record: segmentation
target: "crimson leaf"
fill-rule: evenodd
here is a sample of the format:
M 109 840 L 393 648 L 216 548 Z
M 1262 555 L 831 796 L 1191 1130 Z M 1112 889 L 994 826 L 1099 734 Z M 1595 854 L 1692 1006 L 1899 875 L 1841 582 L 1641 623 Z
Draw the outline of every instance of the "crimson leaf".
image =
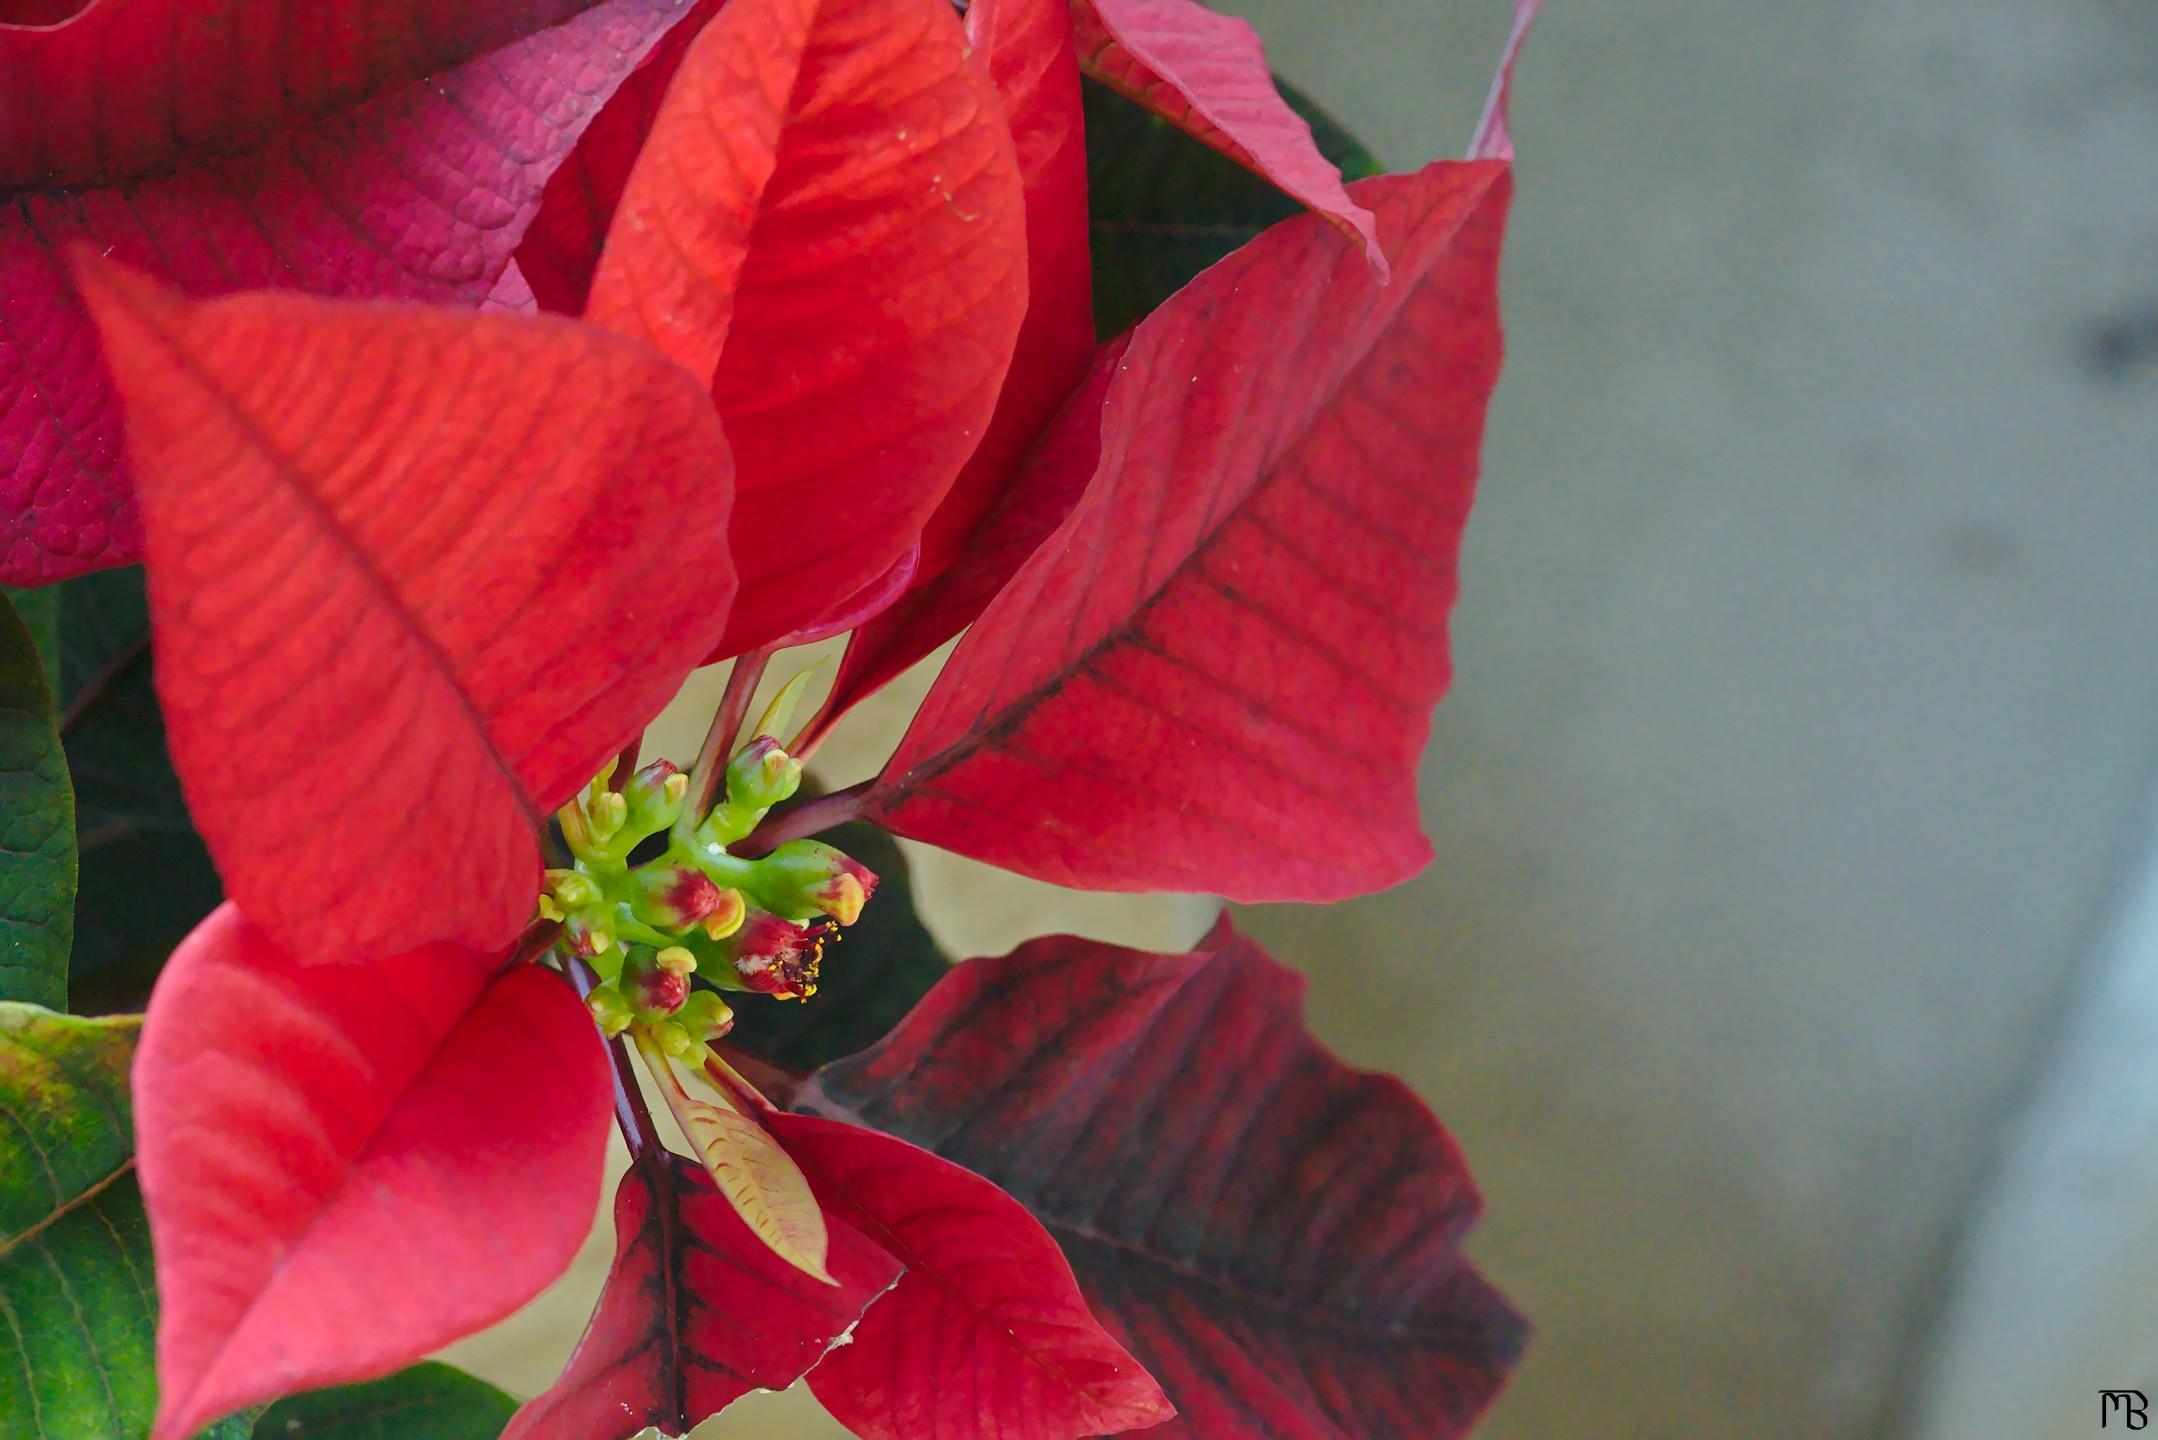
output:
M 1415 766 L 1450 669 L 1445 622 L 1457 588 L 1455 562 L 1476 479 L 1485 410 L 1499 367 L 1497 258 L 1512 178 L 1504 163 L 1447 163 L 1356 184 L 1396 262 L 1393 283 L 1381 287 L 1350 243 L 1310 215 L 1283 222 L 1200 277 L 1140 325 L 1113 364 L 1098 432 L 1067 422 L 1052 436 L 1094 469 L 1078 507 L 1020 569 L 958 647 L 878 782 L 867 813 L 895 831 L 1050 881 L 1092 889 L 1198 889 L 1245 900 L 1331 900 L 1400 882 L 1430 858 L 1416 815 Z
M 1523 1323 L 1459 1252 L 1481 1202 L 1455 1145 L 1420 1101 L 1395 1079 L 1349 1069 L 1301 1026 L 1302 980 L 1222 925 L 1197 952 L 1156 955 L 1064 937 L 1035 941 L 1006 957 L 960 965 L 899 1029 L 870 1052 L 823 1069 L 795 1098 L 796 1107 L 864 1122 L 931 1148 L 1026 1201 L 1063 1247 L 1095 1308 L 1164 1385 L 1180 1414 L 1159 1436 L 1359 1437 L 1374 1440 L 1461 1436 L 1497 1391 L 1523 1343 Z
M 619 79 L 680 14 L 682 0 L 549 0 L 507 7 L 491 0 L 102 0 L 57 29 L 0 25 L 0 92 L 0 580 L 34 584 L 140 558 L 141 537 L 115 396 L 89 319 L 60 259 L 65 245 L 82 241 L 200 295 L 279 285 L 338 295 L 394 295 L 479 305 L 497 285 L 551 170 Z
M 822 1285 L 779 1257 L 750 1230 L 699 1164 L 648 1149 L 623 1177 L 615 1202 L 617 1257 L 597 1309 L 561 1381 L 521 1410 L 503 1440 L 623 1440 L 649 1425 L 679 1435 L 753 1389 L 784 1389 L 823 1358 L 900 1275 L 899 1262 L 850 1226 L 827 1219 L 832 1244 L 826 1261 L 837 1286 Z

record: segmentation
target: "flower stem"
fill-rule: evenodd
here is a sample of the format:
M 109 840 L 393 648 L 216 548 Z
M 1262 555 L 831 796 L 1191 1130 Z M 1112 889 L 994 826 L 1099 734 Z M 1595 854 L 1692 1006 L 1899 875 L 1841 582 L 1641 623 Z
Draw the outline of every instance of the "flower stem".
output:
M 864 807 L 876 782 L 871 778 L 794 806 L 770 817 L 738 845 L 729 848 L 733 853 L 753 857 L 765 854 L 786 841 L 819 833 L 856 818 Z
M 663 1149 L 664 1145 L 644 1099 L 629 1051 L 621 1036 L 606 1041 L 613 1067 L 613 1095 L 616 1120 L 633 1159 Z M 565 957 L 569 977 L 580 998 L 588 997 L 599 983 L 597 973 L 580 956 Z
M 691 772 L 689 791 L 676 830 L 685 835 L 691 833 L 713 806 L 734 743 L 770 658 L 770 652 L 759 650 L 736 658 L 718 707 Z

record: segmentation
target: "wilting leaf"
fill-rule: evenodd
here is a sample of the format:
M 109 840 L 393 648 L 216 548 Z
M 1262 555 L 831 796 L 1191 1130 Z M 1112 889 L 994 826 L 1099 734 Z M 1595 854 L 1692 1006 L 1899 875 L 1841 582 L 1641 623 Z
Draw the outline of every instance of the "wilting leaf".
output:
M 34 638 L 6 598 L 0 598 L 0 999 L 65 1009 L 76 883 L 74 802 L 53 700 Z
M 868 1047 L 891 1030 L 950 967 L 951 962 L 922 923 L 916 906 L 907 859 L 888 834 L 871 825 L 852 823 L 817 837 L 867 866 L 879 877 L 876 892 L 856 922 L 828 940 L 817 995 L 806 1001 L 788 1001 L 747 991 L 726 996 L 738 1018 L 728 1040 L 764 1060 L 801 1073 Z
M 1068 425 L 1056 437 L 1099 461 L 1080 504 L 1022 568 L 962 641 L 884 772 L 868 814 L 893 830 L 1056 883 L 1099 889 L 1185 889 L 1251 900 L 1331 900 L 1409 877 L 1430 857 L 1416 817 L 1415 765 L 1450 671 L 1446 633 L 1458 547 L 1474 488 L 1484 416 L 1500 357 L 1495 271 L 1511 173 L 1502 163 L 1442 163 L 1417 174 L 1358 182 L 1397 263 L 1391 285 L 1379 286 L 1350 245 L 1310 216 L 1288 220 L 1206 273 L 1141 325 L 1115 364 L 1098 436 Z
M 863 1440 L 915 1440 L 922 1436 L 1016 1440 L 1070 1440 L 1151 1426 L 1172 1413 L 1157 1383 L 1095 1321 L 1055 1243 L 1022 1205 L 982 1178 L 903 1141 L 812 1116 L 780 1114 L 769 1121 L 808 1172 L 831 1213 L 852 1222 L 907 1267 L 896 1288 L 865 1315 L 850 1341 L 810 1374 L 811 1389 L 831 1413 Z
M 267 1409 L 254 1425 L 255 1440 L 498 1440 L 518 1405 L 512 1397 L 482 1380 L 437 1362 L 426 1362 L 377 1381 L 314 1392 L 281 1400 Z
M 169 758 L 151 670 L 149 611 L 139 566 L 93 573 L 31 593 L 59 599 L 62 732 L 76 794 L 78 874 L 74 947 L 68 970 L 72 1004 L 82 1014 L 143 1009 L 156 973 L 175 945 L 223 898 L 218 876 L 190 820 Z
M 597 1200 L 608 1114 L 609 1065 L 583 1007 L 559 976 L 527 964 L 497 975 L 498 960 L 439 944 L 366 964 L 298 964 L 226 905 L 185 942 L 159 979 L 134 1075 L 141 1176 L 158 1252 L 160 1418 L 151 1440 L 181 1440 L 208 1418 L 292 1391 L 377 1378 L 509 1313 L 555 1277 L 575 1252 Z
M 528 917 L 539 880 L 538 825 L 661 708 L 722 629 L 733 584 L 725 546 L 727 451 L 709 402 L 687 376 L 653 352 L 595 329 L 550 319 L 339 303 L 266 293 L 191 305 L 114 266 L 84 269 L 127 411 L 152 564 L 159 689 L 175 764 L 231 897 L 293 952 L 363 959 L 433 937 L 495 949 Z
M 962 964 L 892 1036 L 867 1054 L 825 1069 L 796 1097 L 798 1106 L 863 1122 L 932 1147 L 1026 1202 L 1064 1248 L 1094 1308 L 1162 1384 L 1180 1413 L 1159 1435 L 1434 1439 L 1462 1436 L 1499 1387 L 1522 1346 L 1523 1324 L 1458 1250 L 1481 1205 L 1454 1141 L 1399 1081 L 1347 1068 L 1301 1027 L 1302 981 L 1223 925 L 1196 953 L 1160 956 L 1063 937 L 1032 942 L 1007 957 Z
M 650 341 L 710 385 L 735 455 L 738 496 L 732 537 L 743 590 L 722 653 L 749 648 L 810 625 L 884 572 L 905 552 L 978 443 L 996 401 L 1026 304 L 1025 214 L 1012 140 L 994 89 L 967 52 L 960 21 L 951 7 L 908 0 L 730 0 L 691 45 L 625 188 L 587 305 L 588 319 Z
M 141 557 L 141 536 L 117 405 L 92 327 L 60 256 L 78 241 L 201 294 L 276 286 L 340 295 L 392 295 L 479 305 L 497 284 L 551 170 L 619 79 L 680 13 L 683 0 L 550 0 L 507 6 L 487 0 L 330 0 L 303 7 L 267 0 L 102 0 L 59 29 L 0 29 L 0 328 L 0 580 L 34 584 Z
M 1079 52 L 1088 74 L 1261 175 L 1358 242 L 1378 280 L 1387 278 L 1390 257 L 1370 210 L 1343 188 L 1341 174 L 1315 143 L 1309 124 L 1277 92 L 1259 37 L 1246 22 L 1214 12 L 1193 0 L 1074 0 Z
M 1196 275 L 1298 210 L 1297 202 L 1249 170 L 1095 81 L 1085 88 L 1095 319 L 1103 336 L 1119 333 L 1143 318 Z M 1359 142 L 1301 91 L 1281 84 L 1282 99 L 1309 124 L 1319 153 L 1351 180 L 1379 173 L 1380 164 Z
M 748 1229 L 700 1166 L 674 1155 L 648 1152 L 624 1176 L 614 1204 L 618 1254 L 598 1308 L 561 1381 L 522 1410 L 503 1440 L 624 1440 L 649 1424 L 677 1436 L 753 1389 L 783 1390 L 840 1343 L 870 1303 L 894 1284 L 900 1265 L 843 1221 L 830 1221 L 832 1287 L 810 1279 L 774 1254 Z
M 723 1095 L 715 1102 L 690 1094 L 666 1058 L 648 1046 L 647 1053 L 669 1109 L 715 1185 L 755 1237 L 780 1258 L 820 1284 L 835 1284 L 825 1265 L 830 1243 L 822 1212 L 801 1171 L 758 1121 Z

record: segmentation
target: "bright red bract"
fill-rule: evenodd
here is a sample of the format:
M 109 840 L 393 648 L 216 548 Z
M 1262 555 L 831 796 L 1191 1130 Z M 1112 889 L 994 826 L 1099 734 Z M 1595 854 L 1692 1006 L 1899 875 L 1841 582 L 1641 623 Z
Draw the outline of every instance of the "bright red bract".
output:
M 721 654 L 742 652 L 813 624 L 887 571 L 906 551 L 983 437 L 1026 309 L 1026 231 L 1018 165 L 1002 107 L 946 0 L 729 0 L 686 54 L 618 204 L 585 314 L 592 322 L 646 339 L 710 384 L 736 457 L 737 503 L 732 538 L 743 587 Z
M 148 535 L 158 683 L 175 765 L 231 897 L 296 955 L 352 960 L 441 938 L 492 951 L 529 918 L 540 876 L 538 826 L 661 708 L 721 632 L 734 586 L 725 541 L 727 446 L 702 392 L 682 371 L 635 343 L 570 322 L 258 294 L 193 305 L 102 262 L 82 269 L 124 396 Z
M 1338 169 L 1319 152 L 1310 127 L 1279 95 L 1258 36 L 1246 22 L 1214 12 L 1193 0 L 1072 0 L 1080 55 L 1092 75 L 1268 180 L 1358 241 L 1377 278 L 1386 279 L 1392 257 L 1366 206 L 1345 190 Z
M 1511 177 L 1502 163 L 1441 163 L 1416 174 L 1360 182 L 1396 268 L 1382 287 L 1351 247 L 1309 216 L 1286 221 L 1199 277 L 1142 324 L 1115 362 L 1097 437 L 1070 423 L 1056 437 L 1098 461 L 1079 506 L 1019 571 L 960 644 L 872 793 L 870 814 L 898 832 L 1057 883 L 1097 889 L 1185 889 L 1245 900 L 1333 900 L 1403 881 L 1429 860 L 1416 812 L 1415 766 L 1450 672 L 1444 622 L 1456 591 L 1455 562 L 1475 483 L 1485 410 L 1500 364 L 1496 266 Z
M 816 1117 L 778 1113 L 766 1120 L 809 1177 L 827 1211 L 853 1222 L 907 1267 L 892 1293 L 872 1306 L 848 1343 L 809 1374 L 812 1391 L 832 1414 L 863 1440 L 915 1440 L 930 1435 L 962 1440 L 1068 1440 L 1153 1426 L 1173 1413 L 1156 1383 L 1095 1321 L 1055 1243 L 1019 1203 L 982 1178 L 903 1141 Z
M 140 1176 L 158 1261 L 160 1411 L 152 1440 L 187 1440 L 212 1419 L 283 1393 L 379 1376 L 508 1313 L 554 1279 L 577 1249 L 596 1201 L 608 1117 L 607 1062 L 583 1007 L 559 976 L 449 946 L 427 946 L 364 967 L 298 964 L 226 905 L 179 947 L 159 979 L 134 1071 Z

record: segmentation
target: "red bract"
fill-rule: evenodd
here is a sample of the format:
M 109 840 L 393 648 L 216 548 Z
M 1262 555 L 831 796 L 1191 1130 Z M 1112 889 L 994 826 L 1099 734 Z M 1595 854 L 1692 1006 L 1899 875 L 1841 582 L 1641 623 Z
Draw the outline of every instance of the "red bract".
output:
M 959 557 L 946 571 L 855 631 L 845 652 L 820 724 L 827 725 L 974 622 L 1076 506 L 1099 465 L 1102 411 L 1128 336 L 1106 345 L 1091 372 L 967 538 Z
M 1099 460 L 1080 504 L 982 615 L 945 669 L 872 794 L 869 813 L 896 831 L 1044 879 L 1095 889 L 1198 889 L 1245 900 L 1332 900 L 1402 881 L 1429 860 L 1416 815 L 1415 765 L 1450 671 L 1444 621 L 1456 591 L 1455 558 L 1473 493 L 1484 415 L 1501 357 L 1495 274 L 1511 178 L 1503 163 L 1448 163 L 1358 184 L 1396 266 L 1392 284 L 1380 286 L 1352 248 L 1311 216 L 1285 222 L 1201 276 L 1140 325 L 1111 377 L 1097 437 L 1075 421 L 1056 436 Z
M 678 1435 L 753 1389 L 785 1389 L 840 1343 L 868 1306 L 898 1280 L 901 1264 L 850 1226 L 830 1219 L 832 1287 L 811 1280 L 757 1241 L 698 1164 L 647 1150 L 624 1176 L 615 1203 L 617 1255 L 598 1309 L 561 1381 L 518 1413 L 503 1440 L 624 1440 L 650 1425 Z
M 554 0 L 510 7 L 486 0 L 334 0 L 300 8 L 264 0 L 104 0 L 26 19 L 69 22 L 40 30 L 0 24 L 0 247 L 0 568 L 0 582 L 37 583 L 139 558 L 141 541 L 115 399 L 92 328 L 59 255 L 69 241 L 83 241 L 202 295 L 278 285 L 337 295 L 390 295 L 478 304 L 495 288 L 551 170 L 624 73 L 680 14 L 679 0 Z
M 1084 136 L 1071 10 L 1066 0 L 981 0 L 967 9 L 967 36 L 983 57 L 1010 120 L 1024 192 L 1028 306 L 1003 390 L 981 442 L 924 528 L 917 585 L 930 583 L 965 557 L 969 536 L 1084 372 L 1094 349 Z
M 1066 1440 L 1154 1426 L 1173 1413 L 1156 1382 L 1096 1323 L 1055 1243 L 1021 1205 L 987 1181 L 912 1145 L 855 1127 L 806 1116 L 778 1114 L 767 1121 L 809 1177 L 827 1210 L 859 1226 L 907 1267 L 892 1292 L 869 1309 L 851 1340 L 810 1373 L 811 1390 L 832 1414 L 863 1440 L 916 1440 L 925 1436 Z
M 1325 217 L 1359 242 L 1375 274 L 1384 281 L 1392 256 L 1369 211 L 1343 188 L 1340 172 L 1318 150 L 1309 126 L 1278 93 L 1259 38 L 1246 22 L 1216 13 L 1192 0 L 1072 0 L 1080 55 L 1091 75 L 1279 186 L 1283 191 Z
M 557 976 L 446 945 L 427 946 L 365 966 L 297 965 L 228 905 L 211 916 L 176 952 L 158 982 L 134 1072 L 140 1175 L 158 1259 L 160 1412 L 152 1440 L 184 1440 L 219 1416 L 283 1393 L 380 1375 L 504 1315 L 539 1291 L 574 1255 L 597 1199 L 607 1119 L 607 1060 L 582 1006 Z
M 958 15 L 942 0 L 730 0 L 690 47 L 624 190 L 586 309 L 588 320 L 647 340 L 709 383 L 736 457 L 735 552 L 743 587 L 721 652 L 749 649 L 816 622 L 903 556 L 977 444 L 998 396 L 1026 302 L 1024 209 L 1010 132 L 992 85 L 968 54 Z
M 1302 981 L 1224 926 L 1191 955 L 1154 955 L 1064 937 L 1033 942 L 1008 956 L 961 965 L 881 1044 L 825 1069 L 796 1097 L 796 1106 L 860 1121 L 931 1146 L 1025 1201 L 1061 1244 L 1092 1304 L 1166 1389 L 1180 1414 L 1157 1435 L 1459 1437 L 1497 1391 L 1522 1344 L 1523 1324 L 1458 1251 L 1481 1204 L 1454 1143 L 1399 1081 L 1349 1070 L 1301 1027 Z
M 267 293 L 191 305 L 114 266 L 82 268 L 123 396 L 148 535 L 159 686 L 176 768 L 232 897 L 295 955 L 363 958 L 434 938 L 499 949 L 530 915 L 540 869 L 536 827 L 660 708 L 718 636 L 734 586 L 725 544 L 727 449 L 704 395 L 681 371 L 636 344 L 570 322 L 333 302 Z

